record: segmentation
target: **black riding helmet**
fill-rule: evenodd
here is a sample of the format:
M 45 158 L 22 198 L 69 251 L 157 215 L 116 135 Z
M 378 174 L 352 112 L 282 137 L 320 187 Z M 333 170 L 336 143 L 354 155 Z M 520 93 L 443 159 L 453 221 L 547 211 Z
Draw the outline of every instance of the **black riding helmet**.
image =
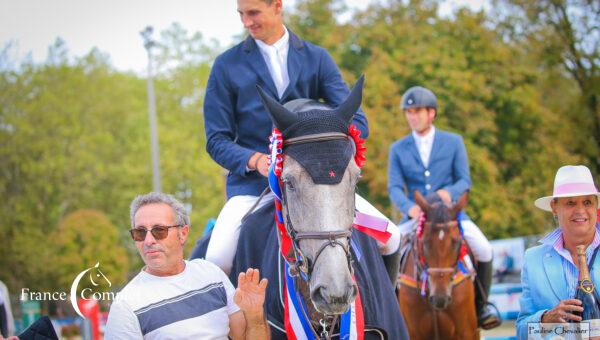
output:
M 424 107 L 429 107 L 433 108 L 437 110 L 437 99 L 434 93 L 430 90 L 421 86 L 415 86 L 408 89 L 404 94 L 401 101 L 401 109 L 404 110 L 411 108 Z

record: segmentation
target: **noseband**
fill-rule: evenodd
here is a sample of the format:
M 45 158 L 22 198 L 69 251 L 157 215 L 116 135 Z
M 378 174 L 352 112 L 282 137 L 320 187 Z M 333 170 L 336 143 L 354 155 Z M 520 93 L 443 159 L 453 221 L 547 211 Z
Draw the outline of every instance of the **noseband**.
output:
M 292 247 L 294 254 L 294 259 L 290 263 L 290 274 L 295 275 L 300 275 L 304 281 L 309 281 L 315 264 L 324 250 L 328 247 L 333 247 L 340 246 L 346 255 L 348 266 L 351 274 L 353 274 L 352 257 L 350 251 L 350 240 L 352 233 L 352 228 L 345 230 L 319 232 L 321 231 L 315 231 L 299 232 L 294 228 L 289 215 L 289 210 L 286 208 L 286 221 L 285 225 L 287 233 L 291 239 Z M 331 132 L 333 133 L 325 133 L 315 134 L 293 138 L 284 141 L 283 145 L 286 146 L 297 144 L 310 143 L 334 140 L 348 140 L 349 136 L 343 133 Z M 299 245 L 300 240 L 324 240 L 329 241 L 322 244 L 318 250 L 313 260 L 304 255 Z M 282 196 L 282 205 L 287 206 L 286 184 L 285 181 L 281 181 L 283 185 L 281 186 Z M 346 245 L 339 241 L 343 238 L 347 239 Z

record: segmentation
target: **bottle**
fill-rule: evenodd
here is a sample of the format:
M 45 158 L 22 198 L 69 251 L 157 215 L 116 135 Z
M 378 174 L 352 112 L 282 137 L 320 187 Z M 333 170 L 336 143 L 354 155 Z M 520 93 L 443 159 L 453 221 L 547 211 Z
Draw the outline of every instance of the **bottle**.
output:
M 584 311 L 582 312 L 574 312 L 574 314 L 582 317 L 582 322 L 589 322 L 590 326 L 590 336 L 595 337 L 600 335 L 600 310 L 596 296 L 595 290 L 595 286 L 590 276 L 585 251 L 587 246 L 581 245 L 576 247 L 579 269 L 578 284 L 576 290 L 575 298 L 581 300 Z

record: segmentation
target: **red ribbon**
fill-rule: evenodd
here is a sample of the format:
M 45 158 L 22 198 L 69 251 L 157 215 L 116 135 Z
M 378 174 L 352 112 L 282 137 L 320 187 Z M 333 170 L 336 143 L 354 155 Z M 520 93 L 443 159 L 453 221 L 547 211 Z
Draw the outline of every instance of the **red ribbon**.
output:
M 362 168 L 366 160 L 366 148 L 364 145 L 364 139 L 360 138 L 361 133 L 354 124 L 350 124 L 348 133 L 353 140 L 356 148 L 356 151 L 354 157 L 356 163 L 359 168 Z

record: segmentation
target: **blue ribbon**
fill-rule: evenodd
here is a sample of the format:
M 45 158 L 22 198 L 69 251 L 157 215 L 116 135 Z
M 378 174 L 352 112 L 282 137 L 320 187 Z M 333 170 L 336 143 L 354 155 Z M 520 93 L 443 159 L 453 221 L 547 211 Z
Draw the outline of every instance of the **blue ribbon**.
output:
M 268 179 L 270 188 L 279 201 L 283 200 L 282 199 L 280 184 L 278 176 L 276 175 L 274 171 L 275 163 L 274 163 L 270 165 L 269 170 L 269 174 Z M 280 219 L 281 222 L 284 219 Z
M 294 280 L 289 273 L 289 267 L 286 261 L 285 265 L 286 285 L 288 292 L 287 292 L 296 310 L 303 329 L 309 340 L 315 339 L 314 334 L 311 329 L 309 321 L 305 317 L 308 313 L 304 300 L 298 298 L 294 284 Z M 347 311 L 342 314 L 340 321 L 340 332 L 339 339 L 349 339 L 350 335 L 352 320 L 352 306 L 350 306 Z
M 286 261 L 285 266 L 286 282 L 287 292 L 293 304 L 298 316 L 305 334 L 310 339 L 315 339 L 314 335 L 308 320 L 303 316 L 308 315 L 306 307 L 303 300 L 298 298 L 294 284 L 294 280 L 292 278 L 289 273 L 289 267 Z

